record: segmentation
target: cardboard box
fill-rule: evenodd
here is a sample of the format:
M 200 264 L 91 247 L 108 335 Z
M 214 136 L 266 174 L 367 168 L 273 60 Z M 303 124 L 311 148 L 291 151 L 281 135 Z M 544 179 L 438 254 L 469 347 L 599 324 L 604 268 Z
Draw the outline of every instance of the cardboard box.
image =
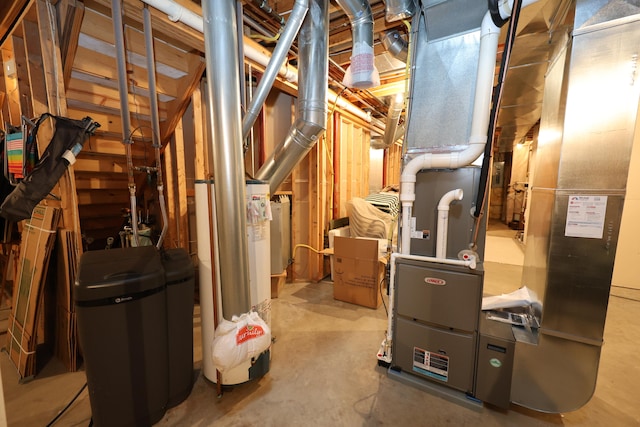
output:
M 384 276 L 384 264 L 379 260 L 378 240 L 341 237 L 336 236 L 334 243 L 334 299 L 372 308 L 378 308 L 382 302 L 381 287 Z

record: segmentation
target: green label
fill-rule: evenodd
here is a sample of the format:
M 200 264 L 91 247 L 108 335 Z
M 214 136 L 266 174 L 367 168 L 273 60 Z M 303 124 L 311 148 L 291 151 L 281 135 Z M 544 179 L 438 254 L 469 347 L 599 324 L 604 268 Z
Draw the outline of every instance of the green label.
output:
M 491 358 L 489 362 L 493 367 L 498 368 L 502 366 L 502 362 L 499 359 L 495 358 Z

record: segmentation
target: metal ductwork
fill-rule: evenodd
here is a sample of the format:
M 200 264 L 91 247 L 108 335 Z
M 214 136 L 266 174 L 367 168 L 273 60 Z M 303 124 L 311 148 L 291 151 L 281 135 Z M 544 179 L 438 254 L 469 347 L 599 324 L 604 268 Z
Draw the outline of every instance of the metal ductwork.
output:
M 248 107 L 242 123 L 243 131 L 243 138 L 247 138 L 271 89 L 281 67 L 286 59 L 287 53 L 291 45 L 301 26 L 308 9 L 309 0 L 296 0 L 289 18 L 280 37 L 258 86 Z
M 379 38 L 385 49 L 397 59 L 403 62 L 407 63 L 408 49 L 408 44 L 402 37 L 400 32 L 396 30 L 391 30 L 389 31 L 385 31 L 380 34 Z
M 616 2 L 587 1 L 576 2 L 575 21 L 571 37 L 561 33 L 565 40 L 564 48 L 553 59 L 547 71 L 535 165 L 532 172 L 530 207 L 527 244 L 524 261 L 523 283 L 536 293 L 541 302 L 541 326 L 535 342 L 517 341 L 516 346 L 511 401 L 525 407 L 546 412 L 568 412 L 578 409 L 590 400 L 595 390 L 612 277 L 628 178 L 630 156 L 637 136 L 640 83 L 635 79 L 640 23 L 627 7 L 612 7 Z
M 309 10 L 303 24 L 298 38 L 299 56 L 299 95 L 296 112 L 296 119 L 286 137 L 274 151 L 257 173 L 255 178 L 269 182 L 271 193 L 274 193 L 299 162 L 311 149 L 325 130 L 327 115 L 327 107 L 326 100 L 328 80 L 328 0 L 311 0 L 309 4 Z
M 399 93 L 391 97 L 391 101 L 387 115 L 387 120 L 384 134 L 381 140 L 379 139 L 371 139 L 371 147 L 377 149 L 384 149 L 389 147 L 403 135 L 405 130 L 404 126 L 399 126 L 399 122 L 404 106 L 404 93 Z
M 206 0 L 202 2 L 204 22 L 204 35 L 206 59 L 207 87 L 208 98 L 211 102 L 207 109 L 207 118 L 214 137 L 209 141 L 213 155 L 213 165 L 216 188 L 216 222 L 225 226 L 218 227 L 220 279 L 223 315 L 226 319 L 250 311 L 250 276 L 247 235 L 246 206 L 246 194 L 242 140 L 240 92 L 240 81 L 238 65 L 238 40 L 236 28 L 236 0 Z
M 343 82 L 346 86 L 355 88 L 364 89 L 373 87 L 379 85 L 379 76 L 374 64 L 373 35 L 373 30 L 374 22 L 370 5 L 368 0 L 337 0 L 337 2 L 349 18 L 352 28 L 352 50 L 351 63 L 346 72 Z
M 416 7 L 416 0 L 385 0 L 386 8 L 386 21 L 391 22 L 410 18 L 414 15 Z

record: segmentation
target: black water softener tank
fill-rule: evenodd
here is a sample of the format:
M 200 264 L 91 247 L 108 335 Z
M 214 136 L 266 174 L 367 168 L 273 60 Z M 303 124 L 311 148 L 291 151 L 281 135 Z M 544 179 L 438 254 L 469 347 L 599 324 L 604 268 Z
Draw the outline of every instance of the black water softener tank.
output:
M 165 273 L 167 304 L 169 375 L 169 383 L 168 408 L 174 407 L 186 399 L 192 390 L 193 382 L 193 320 L 195 276 L 193 263 L 187 251 L 181 248 L 164 250 L 161 255 Z
M 152 245 L 99 251 L 90 251 L 83 254 L 80 260 L 78 278 L 74 287 L 74 299 L 76 307 L 80 345 L 84 358 L 93 421 L 96 426 L 142 426 L 154 424 L 164 416 L 168 399 L 168 366 L 167 317 L 165 275 L 159 252 Z

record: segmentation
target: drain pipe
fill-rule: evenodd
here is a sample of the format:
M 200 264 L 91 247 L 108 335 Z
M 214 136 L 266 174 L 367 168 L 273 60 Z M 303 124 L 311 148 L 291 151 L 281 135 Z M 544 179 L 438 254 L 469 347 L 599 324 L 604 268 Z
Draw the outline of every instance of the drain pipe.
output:
M 437 223 L 436 248 L 436 258 L 446 258 L 446 254 L 448 233 L 448 221 L 450 205 L 454 200 L 463 200 L 463 189 L 456 189 L 448 192 L 441 198 L 437 207 L 438 216 Z
M 373 30 L 374 22 L 369 1 L 365 0 L 336 0 L 339 6 L 344 10 L 350 21 L 352 29 L 352 42 L 353 46 L 352 50 L 351 63 L 347 69 L 343 82 L 346 86 L 361 89 L 366 89 L 379 85 L 379 76 L 374 64 L 373 35 Z
M 248 107 L 242 123 L 243 139 L 247 138 L 271 89 L 279 71 L 282 67 L 290 47 L 301 26 L 308 9 L 309 0 L 296 0 L 293 7 L 291 14 L 278 41 L 249 106 Z
M 238 65 L 238 36 L 236 31 L 235 0 L 206 0 L 202 3 L 205 26 L 204 31 L 206 72 L 208 81 L 207 94 L 211 104 L 207 110 L 207 118 L 215 140 L 209 135 L 214 162 L 216 222 L 225 226 L 218 228 L 219 246 L 224 249 L 219 252 L 220 278 L 223 316 L 227 319 L 250 310 L 250 288 L 246 212 L 246 193 L 244 173 L 241 122 L 240 85 Z
M 400 197 L 402 208 L 401 253 L 409 255 L 411 238 L 410 229 L 412 209 L 415 198 L 415 185 L 417 173 L 424 169 L 448 168 L 453 169 L 469 165 L 483 153 L 487 139 L 487 131 L 489 123 L 492 90 L 500 29 L 493 21 L 491 10 L 485 14 L 481 25 L 479 61 L 476 82 L 470 135 L 468 141 L 468 147 L 461 152 L 439 153 L 427 153 L 419 155 L 408 162 L 401 174 L 401 192 Z M 499 5 L 499 12 L 503 19 L 510 17 L 512 1 L 504 0 Z M 538 0 L 524 0 L 521 7 L 526 7 Z
M 158 196 L 163 224 L 162 230 L 156 246 L 159 250 L 161 247 L 168 228 L 168 218 L 163 191 L 164 189 L 161 164 L 161 157 L 160 153 L 161 145 L 160 134 L 159 113 L 157 97 L 155 60 L 155 56 L 153 46 L 153 40 L 151 18 L 151 13 L 147 5 L 143 9 L 143 25 L 145 41 L 150 104 L 153 148 L 155 152 L 156 168 L 156 176 Z
M 127 162 L 128 184 L 130 198 L 131 214 L 131 225 L 135 246 L 139 246 L 138 233 L 138 222 L 136 196 L 136 186 L 133 173 L 134 169 L 133 165 L 131 147 L 133 140 L 130 134 L 131 126 L 128 102 L 128 81 L 126 67 L 126 54 L 124 40 L 124 28 L 123 24 L 121 2 L 118 0 L 112 0 L 111 4 L 114 38 L 114 42 L 116 53 L 117 70 L 120 102 L 121 106 L 121 113 L 123 140 Z
M 279 145 L 256 174 L 256 179 L 269 182 L 272 195 L 298 163 L 311 149 L 325 130 L 327 115 L 328 53 L 328 9 L 326 0 L 311 0 L 309 4 L 309 10 L 301 29 L 298 39 L 300 71 L 299 94 L 295 121 L 284 140 Z

